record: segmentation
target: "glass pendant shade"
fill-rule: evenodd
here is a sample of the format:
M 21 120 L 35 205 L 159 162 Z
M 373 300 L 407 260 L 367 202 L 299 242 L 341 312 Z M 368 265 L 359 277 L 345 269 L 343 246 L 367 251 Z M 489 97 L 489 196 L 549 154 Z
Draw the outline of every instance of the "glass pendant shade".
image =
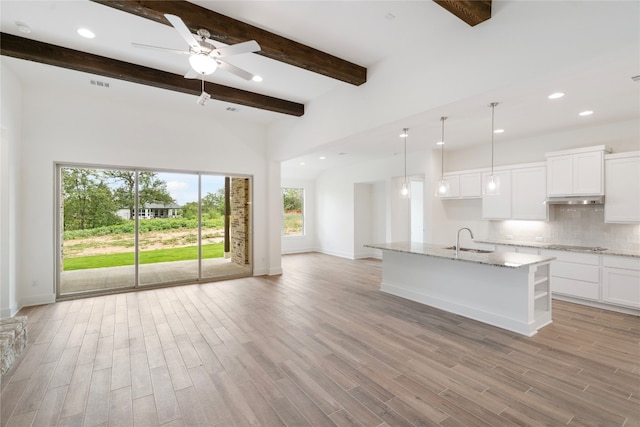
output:
M 401 186 L 400 195 L 401 198 L 410 198 L 410 189 L 409 184 L 407 178 L 407 140 L 409 128 L 404 128 L 401 135 L 404 139 L 404 181 Z
M 436 192 L 436 196 L 440 197 L 444 197 L 448 195 L 449 193 L 449 182 L 445 179 L 443 178 L 437 181 Z
M 494 174 L 494 129 L 495 107 L 499 104 L 496 102 L 494 102 L 489 105 L 492 109 L 491 138 L 491 173 L 486 183 L 484 191 L 484 195 L 500 195 L 500 181 L 499 177 Z
M 203 75 L 207 75 L 212 73 L 216 70 L 217 66 L 215 59 L 207 55 L 199 54 L 192 54 L 189 58 L 189 62 L 192 68 L 198 73 Z
M 437 143 L 441 146 L 441 178 L 437 181 L 436 186 L 436 190 L 435 197 L 446 197 L 449 193 L 449 185 L 448 181 L 444 177 L 444 146 L 445 142 L 444 135 L 444 122 L 448 117 L 441 117 L 442 127 L 442 133 L 440 142 Z
M 486 185 L 484 194 L 487 195 L 499 195 L 500 193 L 500 180 L 498 176 L 492 173 L 489 177 Z
M 409 185 L 407 182 L 403 182 L 401 187 L 400 194 L 402 198 L 409 198 L 410 196 L 410 192 Z

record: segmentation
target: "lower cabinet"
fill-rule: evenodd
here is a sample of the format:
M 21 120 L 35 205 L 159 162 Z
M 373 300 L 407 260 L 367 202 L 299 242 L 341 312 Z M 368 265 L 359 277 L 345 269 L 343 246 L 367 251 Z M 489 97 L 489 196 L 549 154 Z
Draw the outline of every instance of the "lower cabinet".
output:
M 602 298 L 604 302 L 635 308 L 640 308 L 640 259 L 609 256 L 603 256 L 602 285 Z
M 545 251 L 541 254 L 557 257 L 551 264 L 551 285 L 553 294 L 560 294 L 583 299 L 587 299 L 597 301 L 600 299 L 600 257 L 596 254 L 589 254 L 560 251 Z

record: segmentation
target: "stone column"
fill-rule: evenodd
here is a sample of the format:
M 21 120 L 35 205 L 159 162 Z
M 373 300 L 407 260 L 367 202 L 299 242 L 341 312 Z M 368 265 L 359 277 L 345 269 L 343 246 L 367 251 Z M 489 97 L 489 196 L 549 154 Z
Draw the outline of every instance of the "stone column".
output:
M 249 265 L 250 261 L 249 257 L 250 251 L 250 231 L 249 227 L 250 213 L 250 180 L 246 178 L 232 178 L 231 185 L 231 218 L 230 229 L 231 249 L 232 253 L 231 260 L 236 264 L 243 266 Z

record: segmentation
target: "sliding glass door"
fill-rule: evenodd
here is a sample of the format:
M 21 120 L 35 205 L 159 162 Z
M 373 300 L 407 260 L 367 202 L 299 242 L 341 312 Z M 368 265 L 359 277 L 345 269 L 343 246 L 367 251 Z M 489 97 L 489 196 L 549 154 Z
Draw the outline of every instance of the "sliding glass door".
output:
M 211 174 L 125 169 L 108 169 L 61 165 L 58 168 L 59 186 L 58 235 L 59 246 L 57 280 L 57 295 L 65 296 L 171 284 L 191 283 L 224 278 L 246 276 L 252 273 L 250 259 L 250 179 L 242 177 L 228 177 Z M 231 239 L 235 239 L 235 250 L 231 249 Z

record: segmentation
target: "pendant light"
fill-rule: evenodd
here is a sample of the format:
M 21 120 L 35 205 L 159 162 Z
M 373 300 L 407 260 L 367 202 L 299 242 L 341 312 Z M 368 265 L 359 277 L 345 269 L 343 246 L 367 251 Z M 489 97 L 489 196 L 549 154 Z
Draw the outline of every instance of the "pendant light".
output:
M 498 104 L 497 102 L 493 102 L 489 105 L 492 110 L 491 140 L 491 173 L 486 184 L 484 191 L 484 195 L 500 195 L 500 182 L 499 177 L 494 174 L 494 114 L 495 108 Z
M 410 193 L 409 184 L 407 178 L 407 141 L 408 133 L 409 129 L 404 127 L 403 132 L 400 136 L 404 138 L 404 181 L 401 187 L 400 194 L 402 198 L 410 198 Z
M 441 144 L 441 178 L 437 181 L 436 188 L 436 197 L 444 197 L 448 195 L 449 191 L 449 185 L 448 181 L 444 177 L 444 146 L 445 142 L 444 135 L 444 123 L 447 117 L 441 117 L 442 127 L 442 136 L 441 141 L 437 144 Z

